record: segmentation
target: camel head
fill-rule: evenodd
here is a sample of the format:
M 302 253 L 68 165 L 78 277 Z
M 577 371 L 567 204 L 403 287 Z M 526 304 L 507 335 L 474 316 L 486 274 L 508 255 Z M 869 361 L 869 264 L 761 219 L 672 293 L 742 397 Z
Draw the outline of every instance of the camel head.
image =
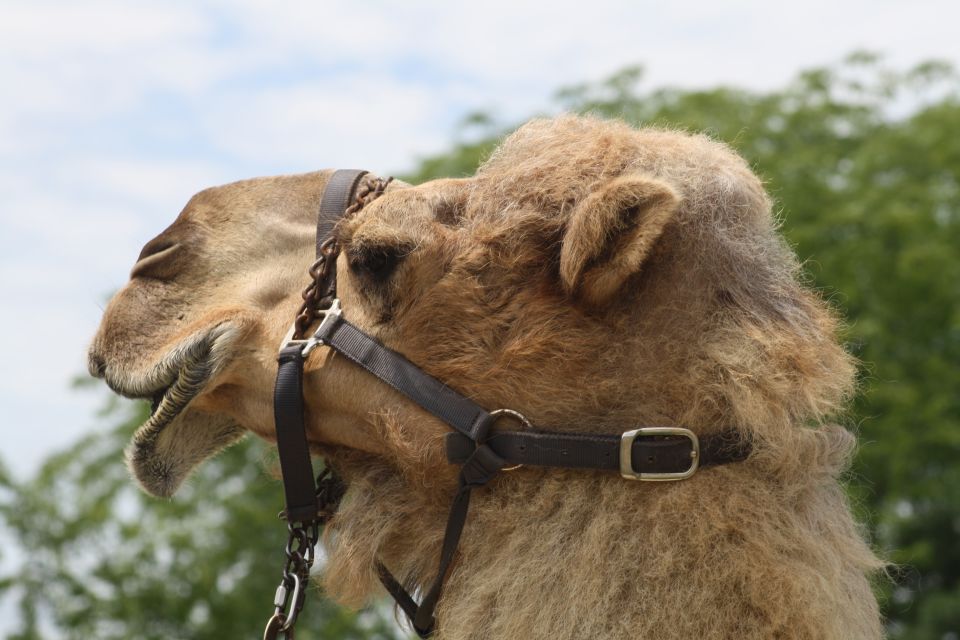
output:
M 818 299 L 797 283 L 795 259 L 778 235 L 762 185 L 736 154 L 706 138 L 569 116 L 530 123 L 509 138 L 473 178 L 435 181 L 415 188 L 395 188 L 337 226 L 340 298 L 347 318 L 436 377 L 490 409 L 505 407 L 521 411 L 535 424 L 563 430 L 601 430 L 635 424 L 685 425 L 702 432 L 731 426 L 767 432 L 834 412 L 850 387 L 851 362 L 832 339 L 833 319 Z M 303 175 L 249 180 L 206 190 L 193 197 L 172 225 L 144 246 L 127 284 L 110 302 L 89 353 L 89 369 L 120 394 L 153 401 L 153 413 L 137 432 L 127 457 L 138 480 L 152 493 L 169 496 L 194 466 L 248 431 L 273 439 L 271 396 L 276 349 L 297 308 L 314 247 L 315 215 L 329 171 Z M 310 439 L 315 446 L 365 452 L 415 474 L 445 473 L 441 439 L 447 428 L 359 370 L 328 353 L 308 363 Z
M 617 474 L 524 467 L 500 475 L 473 499 L 467 529 L 437 612 L 442 637 L 584 637 L 618 618 L 626 606 L 635 625 L 671 617 L 656 605 L 676 596 L 678 578 L 692 569 L 683 558 L 721 557 L 753 577 L 712 574 L 687 594 L 721 593 L 736 580 L 755 585 L 756 610 L 768 608 L 760 571 L 743 563 L 739 535 L 763 548 L 787 521 L 796 535 L 787 546 L 816 545 L 806 516 L 837 536 L 824 564 L 796 570 L 817 585 L 828 566 L 838 567 L 838 608 L 852 592 L 863 604 L 865 626 L 876 625 L 875 605 L 862 574 L 878 566 L 851 524 L 836 481 L 852 449 L 853 437 L 828 421 L 852 391 L 854 366 L 836 339 L 836 320 L 822 300 L 801 283 L 796 257 L 781 237 L 762 183 L 738 155 L 710 138 L 579 117 L 532 121 L 507 138 L 472 178 L 436 181 L 385 194 L 339 225 L 339 294 L 345 317 L 446 384 L 490 410 L 512 408 L 540 430 L 614 434 L 639 426 L 683 426 L 704 437 L 724 430 L 754 444 L 749 461 L 703 470 L 684 482 L 656 486 L 623 480 Z M 434 569 L 456 470 L 443 457 L 443 438 L 449 429 L 343 358 L 329 353 L 320 358 L 313 414 L 350 416 L 320 439 L 344 443 L 347 431 L 364 435 L 351 447 L 326 452 L 351 487 L 331 526 L 325 581 L 329 593 L 356 605 L 375 589 L 374 556 L 380 559 L 410 588 L 423 590 Z M 830 616 L 844 626 L 847 613 L 803 614 L 806 623 Z M 787 559 L 769 557 L 770 578 Z M 572 601 L 591 623 L 579 627 Z M 692 624 L 677 638 L 703 634 Z M 517 422 L 493 427 L 523 430 Z M 691 523 L 688 514 L 712 513 Z M 776 636 L 768 626 L 755 637 Z M 713 637 L 736 637 L 730 629 Z
M 873 629 L 877 613 L 864 574 L 878 566 L 853 525 L 836 480 L 853 446 L 850 434 L 824 422 L 841 408 L 853 385 L 853 361 L 837 343 L 835 318 L 820 298 L 801 283 L 796 258 L 780 236 L 763 186 L 739 155 L 706 137 L 567 115 L 528 123 L 506 139 L 473 177 L 394 187 L 337 224 L 337 289 L 345 318 L 434 377 L 489 410 L 512 408 L 541 430 L 615 434 L 641 426 L 682 426 L 702 435 L 732 431 L 755 445 L 749 461 L 700 471 L 687 481 L 656 487 L 603 472 L 524 468 L 501 474 L 472 501 L 470 521 L 437 611 L 442 637 L 473 637 L 477 629 L 499 629 L 503 637 L 578 637 L 619 619 L 620 631 L 662 623 L 682 636 L 703 635 L 698 619 L 740 623 L 742 611 L 755 611 L 760 638 L 777 635 L 762 625 L 821 587 L 826 571 L 837 586 L 822 609 L 796 613 L 813 628 L 834 614 L 842 622 L 850 597 L 866 603 L 851 614 Z M 90 369 L 120 394 L 154 400 L 154 412 L 138 431 L 128 453 L 132 469 L 148 492 L 169 496 L 194 466 L 247 431 L 273 440 L 272 396 L 278 347 L 297 310 L 315 245 L 315 223 L 328 172 L 241 182 L 199 193 L 172 225 L 144 247 L 127 284 L 110 303 L 90 351 Z M 346 479 L 349 490 L 328 529 L 327 589 L 344 603 L 359 604 L 376 589 L 375 558 L 382 560 L 409 589 L 423 589 L 433 574 L 457 471 L 443 456 L 447 426 L 332 350 L 320 346 L 307 361 L 304 388 L 309 443 Z M 680 620 L 662 602 L 698 603 L 701 594 L 725 594 L 735 581 L 737 597 L 708 605 L 728 613 Z M 787 562 L 797 579 L 783 588 L 784 607 L 769 599 L 762 579 L 780 575 Z M 805 548 L 807 564 L 755 551 Z M 701 572 L 695 562 L 710 555 L 730 572 Z M 679 574 L 700 580 L 681 595 L 675 587 Z M 576 577 L 557 572 L 575 565 Z

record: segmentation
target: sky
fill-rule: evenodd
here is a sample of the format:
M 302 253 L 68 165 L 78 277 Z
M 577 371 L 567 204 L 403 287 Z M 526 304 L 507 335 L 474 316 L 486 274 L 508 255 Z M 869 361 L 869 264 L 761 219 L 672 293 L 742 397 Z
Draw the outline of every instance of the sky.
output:
M 789 3 L 760 0 L 645 2 L 588 1 L 381 2 L 333 1 L 296 3 L 264 0 L 129 2 L 110 0 L 4 0 L 0 12 L 0 428 L 0 456 L 21 480 L 35 472 L 44 458 L 101 425 L 94 414 L 107 392 L 71 389 L 71 380 L 85 372 L 85 351 L 110 293 L 122 285 L 142 245 L 171 222 L 192 194 L 205 187 L 248 177 L 340 167 L 365 168 L 384 175 L 412 169 L 420 157 L 444 150 L 466 114 L 487 109 L 503 122 L 517 122 L 535 112 L 550 111 L 552 93 L 561 86 L 601 79 L 627 65 L 644 65 L 646 86 L 709 87 L 724 84 L 761 90 L 781 87 L 801 69 L 836 62 L 855 49 L 880 51 L 892 65 L 906 67 L 934 57 L 960 65 L 960 2 L 935 0 L 811 0 Z

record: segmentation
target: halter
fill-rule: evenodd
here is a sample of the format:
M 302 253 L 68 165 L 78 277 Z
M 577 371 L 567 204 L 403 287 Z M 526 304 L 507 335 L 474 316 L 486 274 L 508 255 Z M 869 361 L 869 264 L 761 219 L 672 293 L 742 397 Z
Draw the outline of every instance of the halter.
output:
M 369 177 L 366 171 L 338 170 L 331 176 L 321 201 L 317 229 L 317 260 L 310 269 L 312 282 L 303 292 L 304 302 L 280 349 L 274 401 L 277 441 L 286 501 L 285 517 L 288 527 L 287 560 L 274 602 L 275 611 L 266 628 L 264 639 L 293 638 L 296 619 L 303 606 L 320 526 L 334 513 L 345 486 L 327 469 L 314 481 L 304 421 L 303 372 L 305 359 L 321 344 L 335 350 L 453 428 L 445 440 L 447 460 L 460 466 L 457 491 L 451 505 L 441 550 L 438 573 L 418 604 L 379 560 L 376 567 L 382 583 L 410 620 L 419 637 L 428 638 L 435 629 L 434 611 L 465 525 L 472 490 L 484 486 L 501 471 L 522 466 L 535 466 L 618 471 L 624 479 L 646 481 L 677 481 L 691 477 L 699 468 L 745 460 L 750 455 L 751 445 L 731 431 L 700 437 L 688 429 L 677 427 L 641 427 L 610 435 L 538 431 L 521 413 L 508 409 L 489 411 L 426 373 L 400 354 L 385 347 L 346 319 L 336 293 L 336 260 L 340 250 L 332 234 L 336 221 L 354 213 L 383 193 L 390 181 Z M 523 424 L 525 431 L 490 431 L 495 421 L 508 418 Z

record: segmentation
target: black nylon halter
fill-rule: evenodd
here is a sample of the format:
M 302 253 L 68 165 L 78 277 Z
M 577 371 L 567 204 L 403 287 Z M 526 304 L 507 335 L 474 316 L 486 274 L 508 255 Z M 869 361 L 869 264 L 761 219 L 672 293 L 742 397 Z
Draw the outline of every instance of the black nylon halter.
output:
M 434 611 L 465 524 L 472 490 L 488 483 L 498 472 L 513 465 L 524 465 L 586 469 L 619 470 L 624 478 L 639 480 L 681 480 L 692 476 L 700 467 L 742 461 L 750 455 L 751 446 L 731 431 L 699 438 L 687 429 L 672 427 L 646 427 L 609 435 L 546 432 L 534 430 L 521 414 L 505 409 L 490 412 L 420 369 L 402 355 L 387 348 L 345 319 L 336 296 L 335 261 L 330 282 L 322 283 L 330 306 L 315 311 L 321 322 L 311 336 L 292 339 L 292 331 L 281 347 L 275 391 L 275 419 L 288 522 L 316 526 L 328 513 L 329 505 L 318 502 L 304 423 L 303 370 L 305 359 L 317 345 L 332 348 L 453 428 L 446 438 L 447 461 L 460 465 L 457 492 L 452 502 L 443 541 L 438 572 L 419 605 L 381 563 L 376 567 L 383 585 L 410 619 L 416 632 L 425 639 L 435 628 Z M 322 199 L 318 221 L 317 254 L 339 218 L 353 203 L 355 190 L 367 172 L 339 170 L 330 178 Z M 283 614 L 284 602 L 270 623 L 275 625 L 272 638 L 279 632 L 291 637 L 298 608 L 289 617 Z M 523 431 L 490 431 L 500 417 L 513 417 L 528 429 Z

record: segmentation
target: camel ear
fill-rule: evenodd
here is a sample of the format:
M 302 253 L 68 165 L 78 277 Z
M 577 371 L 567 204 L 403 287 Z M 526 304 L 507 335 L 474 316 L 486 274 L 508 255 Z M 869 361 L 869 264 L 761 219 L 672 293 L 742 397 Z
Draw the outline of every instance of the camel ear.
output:
M 604 183 L 575 206 L 563 238 L 560 257 L 560 274 L 563 285 L 567 292 L 592 304 L 602 305 L 610 300 L 620 289 L 628 277 L 638 272 L 665 226 L 672 218 L 681 199 L 669 185 L 656 179 L 636 174 L 617 177 Z

